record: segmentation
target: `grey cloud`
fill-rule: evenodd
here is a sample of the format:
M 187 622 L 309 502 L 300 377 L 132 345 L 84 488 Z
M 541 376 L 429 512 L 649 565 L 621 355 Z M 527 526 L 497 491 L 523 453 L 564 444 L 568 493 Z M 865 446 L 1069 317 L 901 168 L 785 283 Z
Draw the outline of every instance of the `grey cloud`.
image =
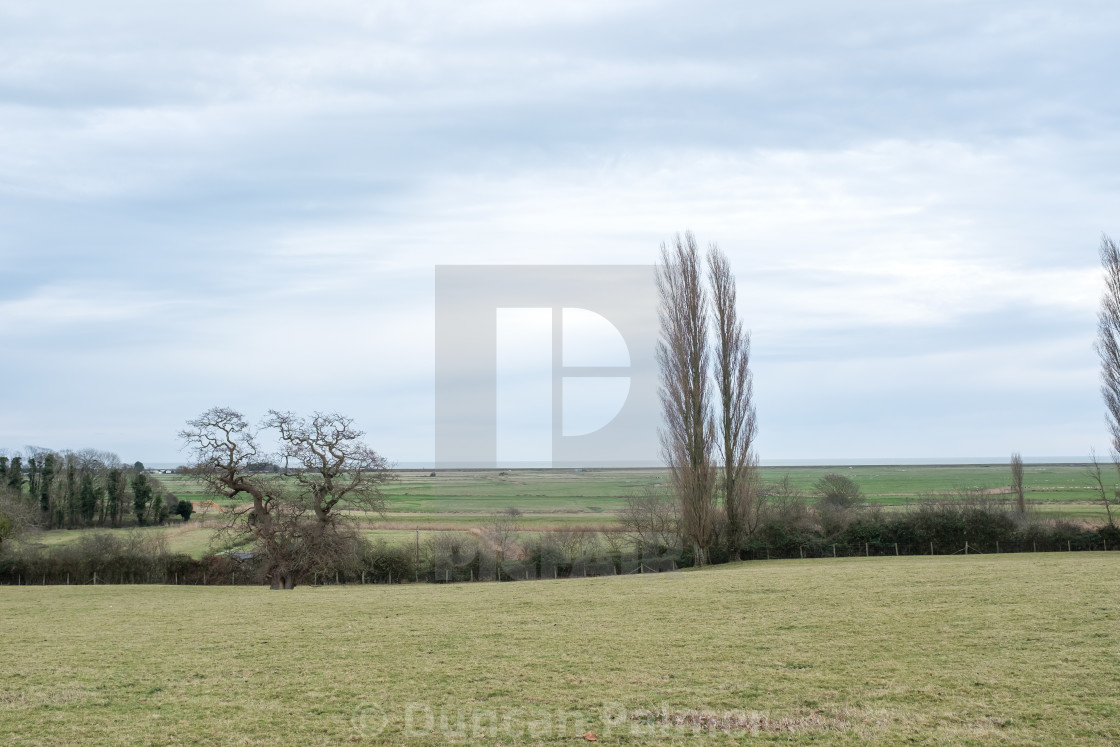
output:
M 775 372 L 841 366 L 833 393 L 857 391 L 876 366 L 920 376 L 914 360 L 934 351 L 967 359 L 1038 344 L 1071 351 L 1091 334 L 1090 300 L 1056 305 L 1002 295 L 990 304 L 936 305 L 938 318 L 904 323 L 856 315 L 857 294 L 875 286 L 868 268 L 889 255 L 972 259 L 983 272 L 1089 269 L 1098 232 L 1111 229 L 1120 182 L 1119 104 L 1112 94 L 1120 13 L 1113 3 L 784 3 L 780 6 L 725 2 L 524 4 L 366 3 L 338 1 L 308 6 L 285 3 L 4 3 L 0 13 L 0 261 L 0 308 L 28 309 L 27 300 L 75 297 L 121 311 L 52 326 L 37 318 L 5 318 L 16 346 L 0 369 L 4 389 L 25 393 L 0 442 L 84 446 L 102 437 L 139 449 L 154 442 L 165 458 L 178 422 L 207 405 L 240 397 L 267 408 L 266 397 L 348 403 L 422 453 L 429 341 L 430 268 L 435 261 L 557 261 L 567 240 L 576 259 L 649 262 L 666 231 L 692 227 L 730 248 L 745 289 L 767 283 L 766 308 L 753 308 L 759 378 L 776 386 L 766 437 L 787 456 L 816 456 L 826 440 L 797 440 L 819 407 L 801 411 Z M 343 354 L 348 379 L 332 390 L 303 368 L 285 369 L 266 356 L 256 389 L 219 371 L 225 343 L 210 342 L 224 326 L 248 339 L 276 339 L 341 320 L 394 345 L 381 359 Z M 1083 376 L 1089 391 L 1032 380 L 1045 422 L 1083 423 L 1058 431 L 1087 442 L 1101 427 L 1090 411 L 1096 384 Z M 827 429 L 865 413 L 863 436 L 848 438 L 855 448 L 881 448 L 877 431 L 904 428 L 905 390 L 856 393 Z M 988 420 L 1006 419 L 1012 404 L 984 404 L 989 384 L 963 377 L 954 395 L 923 406 L 928 429 L 978 411 Z M 848 305 L 829 326 L 809 310 L 783 308 L 806 287 Z M 971 446 L 1000 442 L 1006 432 L 984 424 Z M 1068 376 L 1082 376 L 1092 353 L 1070 360 Z M 171 414 L 148 426 L 143 417 L 161 402 Z M 544 249 L 532 254 L 523 237 L 536 235 Z

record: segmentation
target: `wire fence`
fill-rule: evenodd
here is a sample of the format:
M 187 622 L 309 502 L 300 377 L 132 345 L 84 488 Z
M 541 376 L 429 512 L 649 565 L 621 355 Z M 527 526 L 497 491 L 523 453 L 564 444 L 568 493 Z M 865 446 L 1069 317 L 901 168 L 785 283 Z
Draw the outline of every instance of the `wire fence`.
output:
M 495 555 L 478 552 L 464 562 L 441 562 L 434 558 L 418 565 L 399 562 L 393 566 L 340 569 L 306 573 L 302 583 L 314 585 L 508 582 L 633 575 L 670 572 L 693 565 L 693 557 L 682 553 L 647 556 L 622 552 L 591 557 L 560 560 L 538 556 L 506 561 Z M 198 559 L 181 556 L 110 558 L 91 563 L 62 562 L 49 556 L 19 559 L 7 558 L 0 565 L 0 585 L 112 585 L 151 584 L 225 586 L 260 585 L 266 582 L 266 572 L 261 561 L 250 553 L 240 553 L 240 557 L 214 556 Z M 752 543 L 739 556 L 744 561 L 831 559 L 867 557 L 939 556 L 1101 551 L 1120 551 L 1120 543 L 1101 536 L 1084 536 L 1076 538 L 1010 541 L 1005 540 L 898 542 L 869 539 L 861 543 L 812 542 L 768 544 Z

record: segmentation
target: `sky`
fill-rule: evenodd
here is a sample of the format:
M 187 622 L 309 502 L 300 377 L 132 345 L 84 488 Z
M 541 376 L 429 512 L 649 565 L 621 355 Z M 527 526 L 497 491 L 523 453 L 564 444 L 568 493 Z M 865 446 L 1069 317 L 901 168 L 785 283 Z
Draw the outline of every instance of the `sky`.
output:
M 339 411 L 355 417 L 373 447 L 398 464 L 428 462 L 433 456 L 434 272 L 440 264 L 653 264 L 660 244 L 685 229 L 725 250 L 737 278 L 741 313 L 751 331 L 761 459 L 802 460 L 1079 456 L 1108 446 L 1093 343 L 1102 282 L 1097 253 L 1101 234 L 1120 235 L 1120 105 L 1113 76 L 1120 63 L 1120 7 L 1113 2 L 715 2 L 395 2 L 328 0 L 312 2 L 0 2 L 0 448 L 102 449 L 151 463 L 184 461 L 177 434 L 186 420 L 217 404 L 235 407 L 255 421 L 269 409 Z

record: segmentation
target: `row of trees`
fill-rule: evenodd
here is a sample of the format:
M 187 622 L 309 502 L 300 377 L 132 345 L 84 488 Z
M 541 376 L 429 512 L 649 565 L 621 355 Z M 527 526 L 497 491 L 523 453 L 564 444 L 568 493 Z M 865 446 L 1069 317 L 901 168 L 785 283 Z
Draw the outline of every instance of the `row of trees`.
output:
M 660 395 L 665 426 L 661 433 L 662 453 L 670 472 L 672 488 L 679 501 L 683 534 L 691 544 L 697 563 L 705 563 L 718 539 L 729 556 L 738 559 L 745 539 L 758 520 L 757 460 L 753 444 L 757 428 L 750 363 L 750 337 L 738 316 L 736 285 L 727 258 L 713 243 L 706 255 L 706 279 L 695 237 L 689 231 L 671 246 L 662 245 L 657 277 L 661 332 L 657 352 L 661 378 Z M 721 503 L 726 530 L 717 539 L 716 512 Z
M 91 449 L 59 452 L 40 448 L 29 448 L 26 455 L 0 456 L 0 496 L 5 504 L 2 511 L 10 522 L 15 515 L 21 524 L 46 529 L 96 526 L 117 527 L 127 524 L 161 524 L 174 512 L 188 519 L 194 507 L 188 502 L 180 503 L 174 496 L 164 491 L 145 471 L 143 464 L 125 465 L 116 454 Z

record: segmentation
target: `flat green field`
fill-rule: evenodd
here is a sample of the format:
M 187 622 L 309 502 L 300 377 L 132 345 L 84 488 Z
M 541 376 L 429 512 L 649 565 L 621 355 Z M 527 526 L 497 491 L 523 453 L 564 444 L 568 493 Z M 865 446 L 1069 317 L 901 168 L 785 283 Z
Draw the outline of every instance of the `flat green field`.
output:
M 101 528 L 70 530 L 54 530 L 29 534 L 19 540 L 26 545 L 40 545 L 47 548 L 58 547 L 75 542 L 91 533 L 120 531 L 147 537 L 161 534 L 165 539 L 167 550 L 172 553 L 185 553 L 194 557 L 202 557 L 211 551 L 211 540 L 215 533 L 215 528 L 198 522 L 184 524 L 177 521 L 171 525 L 162 527 L 135 527 L 119 530 Z
M 665 470 L 647 469 L 579 470 L 439 471 L 434 478 L 426 471 L 404 471 L 385 488 L 388 507 L 386 517 L 370 517 L 380 529 L 477 527 L 490 514 L 514 506 L 524 513 L 523 523 L 529 529 L 600 527 L 613 523 L 628 497 L 665 483 Z M 999 492 L 1011 484 L 1008 465 L 974 466 L 770 467 L 761 468 L 763 482 L 776 482 L 788 474 L 791 485 L 809 495 L 815 482 L 829 472 L 840 472 L 860 484 L 869 502 L 893 508 L 913 503 L 930 494 L 951 493 L 960 489 L 992 490 L 996 499 L 1009 497 Z M 1028 499 L 1042 514 L 1103 522 L 1104 510 L 1095 500 L 1090 475 L 1084 465 L 1026 465 L 1025 472 Z M 212 499 L 197 482 L 181 475 L 159 476 L 166 488 L 182 499 L 198 501 Z
M 444 471 L 431 478 L 429 471 L 404 471 L 385 488 L 387 512 L 360 516 L 367 537 L 399 543 L 413 543 L 418 528 L 422 538 L 438 531 L 476 531 L 491 521 L 494 514 L 512 506 L 523 512 L 518 526 L 528 532 L 580 529 L 603 530 L 617 526 L 618 513 L 629 497 L 664 484 L 666 471 L 652 469 L 574 470 Z M 933 493 L 949 494 L 961 488 L 993 491 L 993 499 L 1008 499 L 1003 491 L 1011 480 L 1007 465 L 976 466 L 762 467 L 763 482 L 776 482 L 788 474 L 791 485 L 811 497 L 813 484 L 828 472 L 839 472 L 860 483 L 868 502 L 894 510 L 916 502 Z M 1104 509 L 1095 499 L 1089 472 L 1083 465 L 1026 465 L 1025 474 L 1031 508 L 1044 516 L 1100 523 L 1105 519 Z M 200 557 L 210 550 L 210 540 L 220 519 L 220 510 L 212 507 L 183 525 L 175 518 L 163 529 L 146 528 L 138 531 L 165 533 L 169 550 Z M 195 480 L 181 475 L 158 475 L 161 484 L 180 499 L 201 502 L 215 499 Z M 52 546 L 74 541 L 86 533 L 103 529 L 52 531 L 29 536 L 24 541 Z M 216 500 L 220 506 L 229 506 L 229 501 Z
M 401 472 L 400 479 L 386 488 L 392 510 L 439 512 L 498 510 L 513 505 L 524 511 L 582 511 L 591 513 L 617 510 L 629 496 L 665 482 L 665 470 L 644 469 L 584 470 L 509 470 L 506 475 L 484 471 L 442 472 L 431 478 L 427 472 Z M 777 482 L 787 475 L 792 485 L 809 495 L 815 482 L 828 473 L 839 472 L 859 483 L 870 501 L 891 505 L 903 504 L 928 494 L 952 492 L 962 488 L 997 490 L 1011 485 L 1008 465 L 969 465 L 957 466 L 763 467 L 760 471 L 763 482 Z M 1085 465 L 1025 465 L 1024 474 L 1030 501 L 1083 501 L 1092 500 L 1092 482 Z
M 148 586 L 1 587 L 0 733 L 8 744 L 291 744 L 583 743 L 588 731 L 604 744 L 789 742 L 819 744 L 1116 744 L 1120 738 L 1120 607 L 1116 557 L 1105 552 L 760 562 L 670 574 L 503 584 L 307 587 L 284 593 L 257 588 Z

